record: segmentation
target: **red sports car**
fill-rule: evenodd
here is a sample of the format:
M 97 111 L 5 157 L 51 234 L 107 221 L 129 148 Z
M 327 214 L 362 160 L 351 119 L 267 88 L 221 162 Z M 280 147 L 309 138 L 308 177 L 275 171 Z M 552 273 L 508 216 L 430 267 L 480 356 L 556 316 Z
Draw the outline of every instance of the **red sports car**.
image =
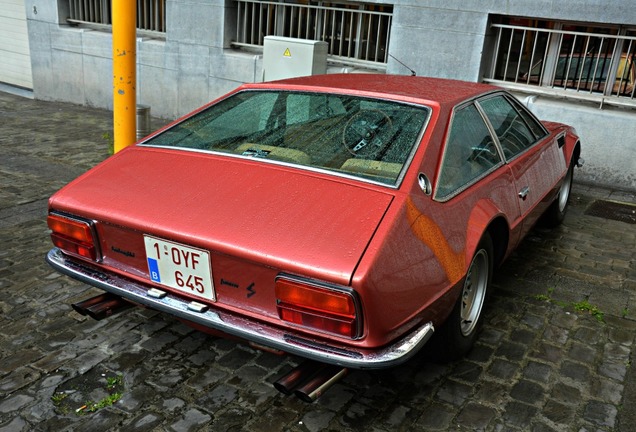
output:
M 63 188 L 50 199 L 48 221 L 54 246 L 46 258 L 56 270 L 108 292 L 74 306 L 79 311 L 100 318 L 132 304 L 167 312 L 203 330 L 240 337 L 254 346 L 292 354 L 344 368 L 381 368 L 397 365 L 414 356 L 437 331 L 435 349 L 457 357 L 467 352 L 476 338 L 493 270 L 517 245 L 542 215 L 548 224 L 560 224 L 567 207 L 574 166 L 580 163 L 580 140 L 572 127 L 552 122 L 540 122 L 510 94 L 494 86 L 457 81 L 406 76 L 342 74 L 317 76 L 245 85 L 116 154 Z

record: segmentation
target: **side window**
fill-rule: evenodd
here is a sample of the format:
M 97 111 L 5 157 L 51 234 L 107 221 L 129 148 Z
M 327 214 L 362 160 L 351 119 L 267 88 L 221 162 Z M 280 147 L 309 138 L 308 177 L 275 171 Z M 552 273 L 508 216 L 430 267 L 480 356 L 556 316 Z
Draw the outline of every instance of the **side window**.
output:
M 494 97 L 479 101 L 479 103 L 492 125 L 499 140 L 506 159 L 510 159 L 522 152 L 533 144 L 537 139 L 517 110 L 511 104 L 503 95 Z
M 482 117 L 475 106 L 471 104 L 457 110 L 454 114 L 447 139 L 436 193 L 436 197 L 444 197 L 468 185 L 502 161 L 487 127 Z
M 515 107 L 520 114 L 523 119 L 528 127 L 530 128 L 534 135 L 535 139 L 539 139 L 545 137 L 548 133 L 538 120 L 529 113 L 526 108 L 517 101 L 512 99 L 508 99 Z

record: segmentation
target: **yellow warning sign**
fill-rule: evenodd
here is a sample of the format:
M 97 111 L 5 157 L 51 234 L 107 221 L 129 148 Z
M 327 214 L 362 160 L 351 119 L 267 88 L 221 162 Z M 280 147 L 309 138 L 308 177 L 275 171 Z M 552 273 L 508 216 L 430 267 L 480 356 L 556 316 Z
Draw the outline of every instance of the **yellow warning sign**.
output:
M 289 49 L 290 48 L 286 48 L 286 50 L 284 52 L 284 56 L 287 57 L 291 57 L 291 53 Z

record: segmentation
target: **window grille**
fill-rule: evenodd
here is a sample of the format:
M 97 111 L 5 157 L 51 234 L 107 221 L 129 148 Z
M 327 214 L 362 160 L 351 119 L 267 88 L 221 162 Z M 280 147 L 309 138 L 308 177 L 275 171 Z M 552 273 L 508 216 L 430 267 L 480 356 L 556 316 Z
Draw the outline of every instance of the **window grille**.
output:
M 636 86 L 636 34 L 632 31 L 618 29 L 578 26 L 574 29 L 564 29 L 563 23 L 539 22 L 539 26 L 546 27 L 503 24 L 493 24 L 494 34 L 494 53 L 490 70 L 486 77 L 485 81 L 522 90 L 535 87 L 538 93 L 545 91 L 552 94 L 579 99 L 585 99 L 620 105 L 636 106 L 635 94 Z
M 112 25 L 111 6 L 111 0 L 69 0 L 69 4 L 70 16 L 68 21 L 74 24 L 82 24 L 108 28 Z M 137 0 L 137 29 L 142 31 L 162 33 L 166 32 L 166 0 Z
M 237 18 L 235 39 L 232 44 L 238 46 L 259 47 L 263 45 L 265 36 L 272 35 L 328 42 L 328 54 L 346 60 L 356 60 L 364 62 L 387 63 L 389 38 L 392 20 L 392 6 L 388 5 L 355 3 L 338 3 L 318 1 L 294 2 L 247 0 L 237 0 Z

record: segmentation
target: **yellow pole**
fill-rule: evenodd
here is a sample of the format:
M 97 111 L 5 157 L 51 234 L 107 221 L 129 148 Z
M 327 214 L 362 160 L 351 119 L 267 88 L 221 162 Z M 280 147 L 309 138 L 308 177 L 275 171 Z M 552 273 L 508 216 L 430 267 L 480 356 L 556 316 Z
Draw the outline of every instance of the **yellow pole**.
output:
M 137 1 L 129 0 L 112 0 L 113 70 L 113 101 L 114 151 L 117 152 L 130 145 L 136 141 L 136 5 Z

